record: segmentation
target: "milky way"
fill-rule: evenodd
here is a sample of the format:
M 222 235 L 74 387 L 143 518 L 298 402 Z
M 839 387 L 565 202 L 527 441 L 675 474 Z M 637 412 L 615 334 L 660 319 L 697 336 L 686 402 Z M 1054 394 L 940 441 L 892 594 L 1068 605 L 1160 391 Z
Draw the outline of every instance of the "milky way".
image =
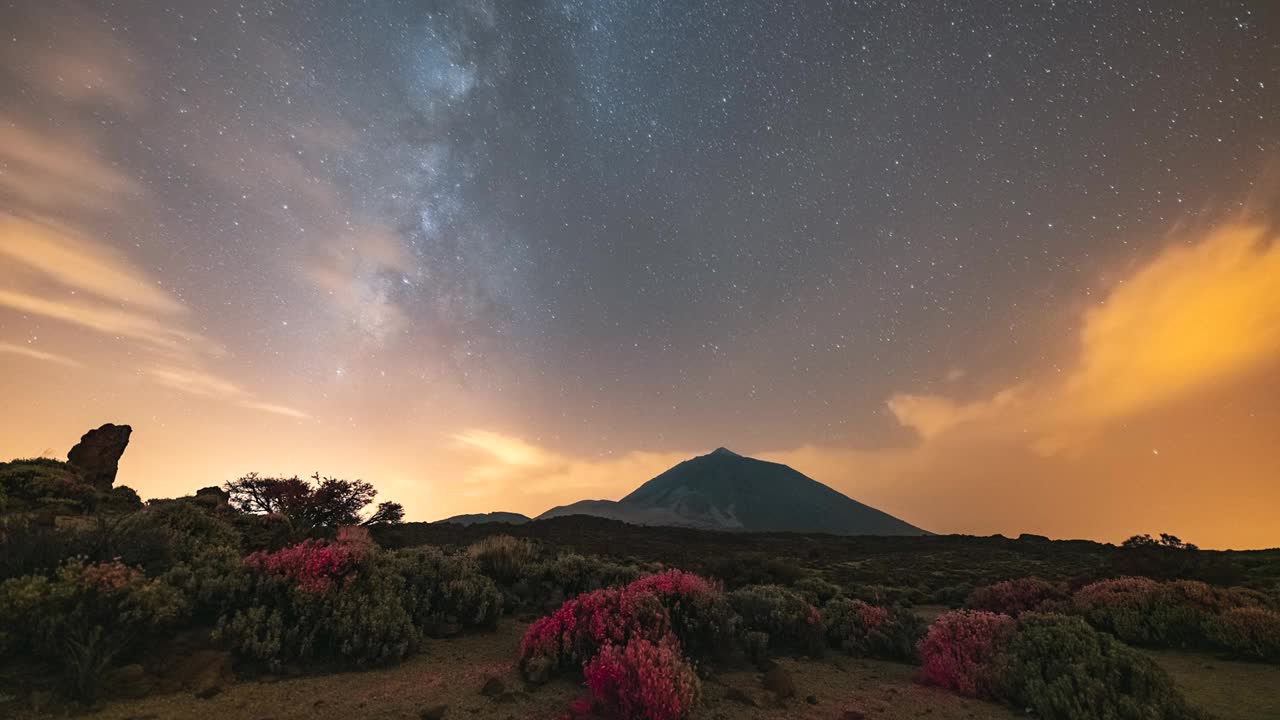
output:
M 1275 206 L 1280 127 L 1280 25 L 1273 2 L 877 2 L 268 2 L 66 3 L 0 3 L 0 352 L 5 392 L 24 410 L 0 423 L 0 454 L 55 453 L 92 423 L 127 420 L 137 428 L 133 483 L 150 495 L 175 494 L 249 470 L 364 475 L 422 519 L 465 510 L 539 510 L 562 500 L 618 494 L 670 460 L 722 445 L 791 462 L 841 489 L 926 527 L 957 531 L 1040 530 L 1113 538 L 1127 519 L 1093 517 L 1080 498 L 1063 500 L 1070 513 L 953 516 L 948 495 L 1026 492 L 1024 506 L 1081 474 L 1110 489 L 1171 472 L 1188 499 L 1169 509 L 1170 528 L 1196 541 L 1219 530 L 1189 498 L 1214 468 L 1239 479 L 1239 496 L 1270 501 L 1260 478 L 1280 465 L 1265 439 L 1277 392 L 1260 378 L 1280 366 L 1272 230 Z M 1239 329 L 1128 368 L 1100 358 L 1136 356 L 1118 345 L 1187 308 L 1157 303 L 1160 287 L 1180 287 L 1242 323 L 1185 311 L 1189 322 Z M 1234 439 L 1205 438 L 1206 466 L 1152 467 L 1209 417 Z M 1151 396 L 1093 411 L 1130 378 L 1154 378 Z M 1261 519 L 1255 529 L 1223 534 L 1221 542 L 1267 543 Z M 986 468 L 976 480 L 952 473 L 970 455 Z M 1211 295 L 1228 280 L 1253 294 Z M 1142 297 L 1120 290 L 1158 276 Z M 1189 333 L 1177 325 L 1144 346 Z

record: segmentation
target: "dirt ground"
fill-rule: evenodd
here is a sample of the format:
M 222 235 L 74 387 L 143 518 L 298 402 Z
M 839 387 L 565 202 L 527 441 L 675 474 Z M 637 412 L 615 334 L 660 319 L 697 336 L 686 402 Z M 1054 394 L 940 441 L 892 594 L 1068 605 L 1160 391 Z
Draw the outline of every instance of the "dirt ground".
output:
M 206 700 L 180 694 L 111 702 L 81 717 L 109 720 L 339 720 L 375 719 L 418 720 L 432 717 L 513 720 L 561 717 L 569 701 L 585 692 L 572 681 L 561 679 L 536 688 L 526 688 L 513 663 L 525 625 L 507 618 L 495 632 L 432 642 L 426 651 L 393 668 L 281 680 L 245 680 Z M 762 687 L 760 674 L 751 669 L 724 670 L 704 683 L 704 699 L 696 716 L 707 720 L 796 718 L 806 720 L 840 720 L 848 710 L 857 710 L 870 720 L 1010 720 L 1023 716 L 999 705 L 963 698 L 915 683 L 915 667 L 887 662 L 850 658 L 833 654 L 822 660 L 781 659 L 779 664 L 792 675 L 797 696 L 780 704 Z M 1280 667 L 1221 661 L 1199 654 L 1160 652 L 1151 654 L 1172 673 L 1188 697 L 1223 720 L 1280 719 Z M 490 697 L 480 692 L 487 680 L 500 678 L 506 692 Z M 432 715 L 444 705 L 444 715 Z

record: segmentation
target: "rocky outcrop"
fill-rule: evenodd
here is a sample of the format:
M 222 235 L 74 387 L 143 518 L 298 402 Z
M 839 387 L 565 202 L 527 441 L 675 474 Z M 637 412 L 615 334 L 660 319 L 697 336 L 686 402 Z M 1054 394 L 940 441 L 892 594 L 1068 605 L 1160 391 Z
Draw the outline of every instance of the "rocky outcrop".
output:
M 80 440 L 67 454 L 68 463 L 78 469 L 86 481 L 100 491 L 111 491 L 117 473 L 119 460 L 128 444 L 132 428 L 128 425 L 116 425 L 109 423 L 83 434 Z

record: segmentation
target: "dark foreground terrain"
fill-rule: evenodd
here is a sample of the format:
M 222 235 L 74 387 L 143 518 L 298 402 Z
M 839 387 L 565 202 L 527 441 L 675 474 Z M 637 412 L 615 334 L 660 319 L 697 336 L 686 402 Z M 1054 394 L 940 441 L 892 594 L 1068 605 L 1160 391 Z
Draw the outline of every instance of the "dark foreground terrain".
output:
M 1173 536 L 1136 536 L 1121 546 L 1038 537 L 876 536 L 737 532 L 631 525 L 603 517 L 569 516 L 518 523 L 400 523 L 394 502 L 363 513 L 375 494 L 369 485 L 326 478 L 246 478 L 182 498 L 142 503 L 127 487 L 87 483 L 82 470 L 55 460 L 0 463 L 0 544 L 0 717 L 205 718 L 280 720 L 287 718 L 541 718 L 655 720 L 690 718 L 1041 718 L 1045 720 L 1234 720 L 1280 718 L 1280 551 L 1226 552 L 1201 550 Z

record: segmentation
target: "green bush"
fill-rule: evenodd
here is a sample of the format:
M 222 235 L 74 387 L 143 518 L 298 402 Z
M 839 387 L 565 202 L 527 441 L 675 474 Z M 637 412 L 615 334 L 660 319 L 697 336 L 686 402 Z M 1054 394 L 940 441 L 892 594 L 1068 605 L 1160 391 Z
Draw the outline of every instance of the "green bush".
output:
M 503 606 L 503 595 L 491 579 L 481 573 L 475 563 L 465 556 L 445 554 L 436 548 L 426 546 L 397 551 L 391 555 L 396 571 L 403 580 L 407 607 L 415 625 L 429 635 L 441 635 L 450 634 L 460 627 L 492 627 L 501 615 Z
M 820 613 L 800 594 L 787 588 L 775 585 L 756 585 L 742 588 L 729 593 L 730 606 L 741 616 L 740 632 L 762 632 L 768 635 L 770 649 L 774 651 L 790 651 L 821 655 L 825 645 L 825 634 Z
M 625 585 L 641 577 L 641 570 L 635 566 L 619 564 L 593 556 L 588 557 L 575 553 L 562 553 L 550 561 L 542 564 L 534 571 L 544 588 L 562 593 L 566 598 L 601 588 Z
M 466 553 L 476 564 L 481 572 L 500 584 L 509 585 L 526 576 L 537 555 L 536 549 L 529 541 L 505 535 L 498 535 L 484 538 L 468 547 Z
M 107 665 L 173 625 L 185 611 L 183 599 L 175 589 L 158 580 L 148 579 L 139 571 L 117 562 L 92 564 L 74 558 L 62 563 L 52 578 L 36 575 L 13 578 L 0 584 L 0 627 L 5 628 L 0 645 L 6 653 L 29 654 L 60 664 L 71 693 L 86 700 L 95 698 Z
M 925 621 L 910 610 L 899 608 L 885 609 L 857 600 L 837 598 L 823 608 L 822 613 L 828 644 L 853 656 L 873 657 L 914 663 L 917 657 L 917 645 L 927 629 Z
M 192 503 L 179 500 L 154 504 L 144 509 L 125 516 L 115 524 L 104 529 L 109 555 L 120 558 L 128 564 L 140 566 L 152 574 L 159 574 L 180 563 L 191 563 L 200 554 L 211 548 L 230 548 L 239 553 L 241 537 L 232 525 Z
M 1208 644 L 1208 627 L 1216 616 L 1233 608 L 1258 605 L 1257 593 L 1235 589 L 1216 588 L 1197 581 L 1177 581 L 1161 583 L 1147 578 L 1128 577 L 1101 581 L 1082 587 L 1072 598 L 1073 609 L 1097 628 L 1113 634 L 1125 642 L 1144 645 L 1167 647 L 1203 646 Z
M 253 586 L 252 578 L 245 567 L 238 550 L 229 546 L 214 545 L 196 552 L 191 558 L 180 562 L 160 576 L 162 580 L 182 593 L 190 609 L 192 619 L 198 623 L 212 625 L 221 616 L 241 603 L 248 602 L 248 595 Z
M 32 511 L 49 510 L 62 513 L 75 514 L 93 512 L 97 507 L 101 496 L 92 485 L 85 483 L 79 471 L 74 467 L 64 462 L 46 458 L 32 458 L 0 463 L 0 492 L 6 496 L 6 509 Z
M 1280 662 L 1280 611 L 1259 607 L 1241 607 L 1226 611 L 1212 621 L 1208 629 L 1210 637 L 1215 644 L 1238 657 L 1267 662 Z
M 1033 614 L 1019 618 L 999 663 L 1004 691 L 1015 707 L 1028 708 L 1043 720 L 1198 720 L 1205 716 L 1187 704 L 1166 672 L 1151 659 L 1111 637 L 1096 631 L 1079 617 Z
M 841 594 L 841 587 L 819 576 L 811 575 L 800 579 L 791 587 L 803 596 L 807 601 L 816 606 L 820 607 L 825 605 Z
M 739 552 L 715 555 L 701 564 L 704 573 L 723 582 L 727 588 L 737 588 L 750 585 L 792 585 L 805 576 L 804 563 L 795 558 L 784 557 L 758 552 Z
M 349 576 L 319 591 L 295 583 L 283 576 L 260 573 L 253 575 L 247 599 L 241 606 L 227 611 L 217 623 L 213 637 L 241 656 L 261 662 L 273 670 L 290 663 L 328 662 L 361 667 L 383 665 L 401 660 L 421 638 L 406 601 L 405 580 L 389 557 L 372 552 Z
M 72 557 L 97 555 L 96 550 L 99 544 L 93 536 L 78 529 L 60 528 L 34 522 L 29 517 L 15 516 L 0 516 L 0 544 L 4 548 L 0 553 L 0 579 L 14 578 L 32 574 L 49 575 L 66 559 Z

